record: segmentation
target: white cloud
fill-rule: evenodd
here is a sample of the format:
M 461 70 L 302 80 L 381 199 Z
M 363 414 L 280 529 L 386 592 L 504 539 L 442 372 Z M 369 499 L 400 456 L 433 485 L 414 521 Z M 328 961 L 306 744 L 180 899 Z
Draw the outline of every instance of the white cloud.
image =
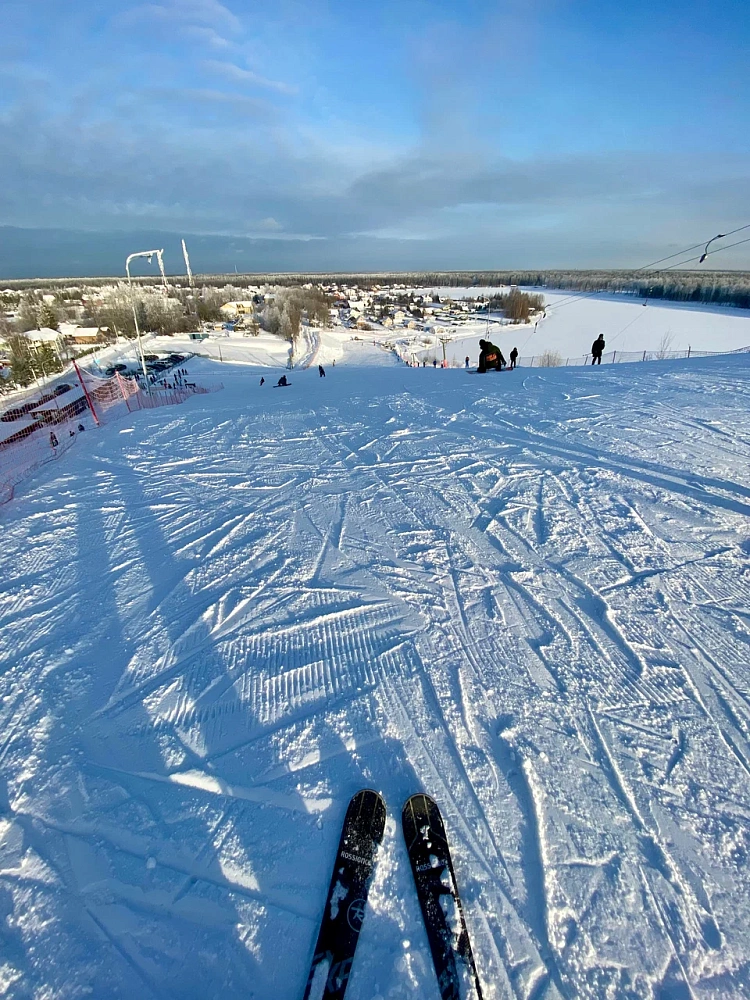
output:
M 271 80 L 263 77 L 250 70 L 242 68 L 234 64 L 217 60 L 204 60 L 202 66 L 209 71 L 216 73 L 233 82 L 245 83 L 273 90 L 277 92 L 290 95 L 297 93 L 296 88 L 283 82 Z
M 166 23 L 180 28 L 187 27 L 202 26 L 238 34 L 242 31 L 241 21 L 224 5 L 216 0 L 165 0 L 165 2 L 140 4 L 129 9 L 118 16 L 116 22 L 122 25 L 140 23 L 147 21 Z
M 235 44 L 220 34 L 214 29 L 209 27 L 192 25 L 182 29 L 185 36 L 193 39 L 202 45 L 215 49 L 225 50 L 231 49 Z

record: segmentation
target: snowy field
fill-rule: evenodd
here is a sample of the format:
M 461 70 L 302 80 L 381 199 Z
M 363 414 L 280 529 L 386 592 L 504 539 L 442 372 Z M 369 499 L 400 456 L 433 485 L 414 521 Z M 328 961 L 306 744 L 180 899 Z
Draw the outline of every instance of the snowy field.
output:
M 342 360 L 320 380 L 315 369 L 291 372 L 292 388 L 258 387 L 261 368 L 194 360 L 190 372 L 227 388 L 176 407 L 140 412 L 91 434 L 86 444 L 23 485 L 2 512 L 3 558 L 0 573 L 0 994 L 16 998 L 242 998 L 298 1000 L 303 991 L 346 803 L 364 785 L 384 793 L 389 819 L 347 997 L 353 1000 L 439 1000 L 398 820 L 406 796 L 425 789 L 442 807 L 485 997 L 489 1000 L 700 1000 L 750 997 L 750 357 L 478 375 L 404 367 L 376 346 L 333 339 L 318 346 Z
M 475 366 L 479 352 L 478 339 L 487 337 L 504 351 L 506 359 L 514 345 L 526 361 L 548 350 L 558 351 L 563 363 L 580 363 L 599 334 L 604 333 L 607 352 L 680 351 L 730 351 L 750 346 L 750 310 L 652 300 L 644 307 L 644 299 L 624 295 L 594 294 L 533 288 L 525 290 L 543 295 L 547 314 L 531 324 L 503 325 L 493 313 L 488 332 L 486 316 L 478 316 L 457 327 L 445 326 L 455 337 L 447 349 L 447 359 L 461 364 L 467 353 Z M 455 300 L 500 292 L 508 292 L 507 288 L 488 289 L 476 288 L 437 288 L 442 301 L 448 296 Z M 415 351 L 418 359 L 435 357 L 435 347 Z M 442 358 L 442 349 L 438 344 L 437 357 Z

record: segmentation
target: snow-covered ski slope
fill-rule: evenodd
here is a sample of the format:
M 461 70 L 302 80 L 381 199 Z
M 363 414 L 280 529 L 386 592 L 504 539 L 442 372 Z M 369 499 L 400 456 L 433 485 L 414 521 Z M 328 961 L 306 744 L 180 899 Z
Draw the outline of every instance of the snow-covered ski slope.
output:
M 346 805 L 357 788 L 376 787 L 388 801 L 389 817 L 349 988 L 350 1000 L 439 997 L 398 820 L 405 798 L 424 789 L 443 811 L 484 996 L 528 1000 L 750 998 L 750 358 L 479 375 L 399 366 L 376 348 L 359 344 L 321 380 L 316 369 L 291 372 L 292 387 L 278 393 L 247 365 L 220 367 L 225 391 L 130 417 L 90 435 L 87 445 L 24 484 L 2 514 L 0 609 L 0 987 L 13 998 L 243 998 L 297 1000 L 304 988 Z M 215 373 L 216 363 L 200 360 L 192 373 Z

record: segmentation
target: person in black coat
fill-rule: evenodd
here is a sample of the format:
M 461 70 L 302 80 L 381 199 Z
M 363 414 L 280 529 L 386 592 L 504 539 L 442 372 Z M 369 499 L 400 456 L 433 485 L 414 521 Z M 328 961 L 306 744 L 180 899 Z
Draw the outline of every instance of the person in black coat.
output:
M 480 349 L 479 362 L 477 372 L 482 373 L 492 369 L 500 371 L 505 364 L 505 360 L 499 348 L 488 341 L 480 340 L 479 343 Z
M 509 356 L 510 360 L 510 369 L 515 369 L 518 355 L 518 351 L 515 346 L 511 351 Z
M 601 364 L 601 360 L 605 345 L 604 334 L 600 334 L 593 344 L 591 349 L 592 357 L 592 364 Z

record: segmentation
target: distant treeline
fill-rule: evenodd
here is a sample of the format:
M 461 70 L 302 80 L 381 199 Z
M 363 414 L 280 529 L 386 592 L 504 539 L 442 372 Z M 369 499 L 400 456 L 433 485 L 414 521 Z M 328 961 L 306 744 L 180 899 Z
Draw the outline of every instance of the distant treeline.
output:
M 629 270 L 507 270 L 474 272 L 466 271 L 425 272 L 202 274 L 196 277 L 198 285 L 212 287 L 242 286 L 267 284 L 293 286 L 308 283 L 335 283 L 362 287 L 403 285 L 426 288 L 449 287 L 480 287 L 503 285 L 515 285 L 586 292 L 606 292 L 626 294 L 645 299 L 659 299 L 727 305 L 750 309 L 750 271 L 702 271 L 640 272 Z M 47 288 L 51 289 L 73 285 L 94 287 L 110 284 L 117 278 L 7 280 L 4 287 L 17 290 Z M 170 284 L 188 286 L 187 277 L 178 275 L 169 277 Z M 138 277 L 138 283 L 144 285 L 158 284 L 159 277 Z
M 504 283 L 587 292 L 607 292 L 628 294 L 645 300 L 656 299 L 729 305 L 741 308 L 750 308 L 750 272 L 702 272 L 691 271 L 635 274 L 625 271 L 520 271 L 516 272 L 498 272 L 497 278 Z
M 656 299 L 729 305 L 741 308 L 750 308 L 750 272 L 685 271 L 641 273 L 619 270 L 577 271 L 573 270 L 473 272 L 440 272 L 397 276 L 394 281 L 408 281 L 428 287 L 444 286 L 451 287 L 509 285 L 590 292 L 625 293 L 645 300 Z

